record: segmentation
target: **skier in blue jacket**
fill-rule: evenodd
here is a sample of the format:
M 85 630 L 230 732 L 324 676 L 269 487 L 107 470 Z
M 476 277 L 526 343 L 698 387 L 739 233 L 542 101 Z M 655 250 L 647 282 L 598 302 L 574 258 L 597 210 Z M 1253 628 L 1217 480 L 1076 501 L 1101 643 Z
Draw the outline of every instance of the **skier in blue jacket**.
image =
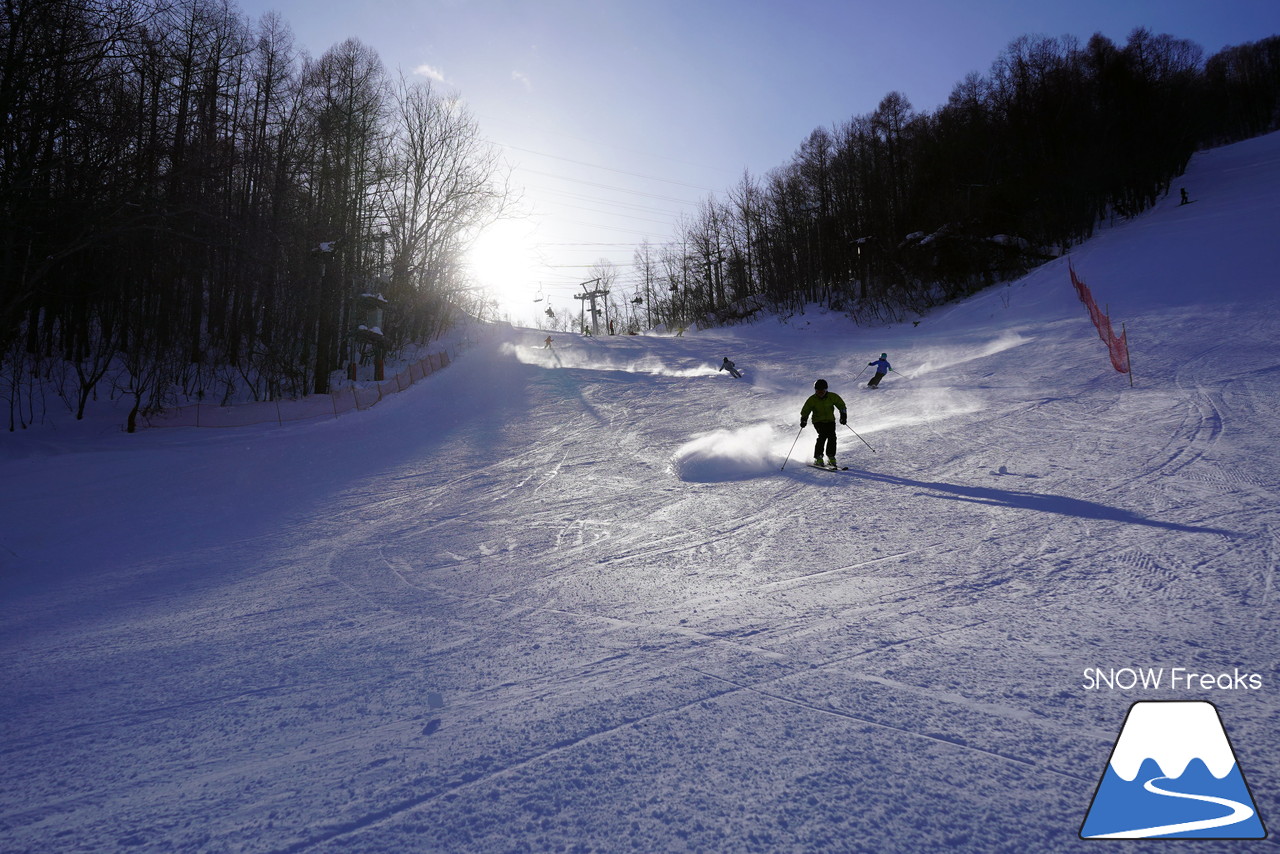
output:
M 891 365 L 887 360 L 887 353 L 882 353 L 879 359 L 868 363 L 868 366 L 876 366 L 876 372 L 873 377 L 869 380 L 867 387 L 872 388 L 876 388 L 887 373 L 891 369 Z

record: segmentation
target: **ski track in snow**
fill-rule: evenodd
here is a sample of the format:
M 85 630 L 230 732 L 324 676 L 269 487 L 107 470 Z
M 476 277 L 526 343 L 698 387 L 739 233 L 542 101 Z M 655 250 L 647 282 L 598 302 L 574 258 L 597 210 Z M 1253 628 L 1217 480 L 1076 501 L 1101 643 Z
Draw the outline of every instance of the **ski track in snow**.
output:
M 1280 135 L 1198 156 L 1190 174 L 1203 197 L 1193 212 L 1170 203 L 1099 235 L 1072 255 L 1076 271 L 1128 322 L 1137 386 L 1113 371 L 1068 281 L 1065 259 L 912 323 L 870 329 L 819 312 L 732 329 L 575 342 L 570 355 L 543 351 L 540 331 L 484 328 L 452 366 L 369 411 L 330 422 L 228 432 L 174 431 L 72 440 L 16 437 L 0 449 L 0 470 L 17 495 L 0 538 L 0 675 L 11 688 L 0 706 L 0 851 L 1007 851 L 1069 851 L 1085 845 L 1076 835 L 1127 706 L 1136 699 L 1212 699 L 1219 705 L 1264 819 L 1279 805 L 1275 595 L 1280 485 L 1275 409 L 1280 393 L 1280 310 L 1269 290 L 1280 255 L 1270 229 L 1280 217 Z M 1261 672 L 1263 690 L 1214 693 L 1091 691 L 1081 687 L 1086 666 Z M 848 401 L 853 430 L 839 433 L 842 477 L 806 469 L 814 432 L 797 436 L 799 407 L 819 375 Z M 904 372 L 865 394 L 852 379 L 881 350 Z M 1212 252 L 1216 289 L 1206 295 L 1196 254 Z M 713 370 L 727 354 L 747 373 L 741 381 Z M 1232 182 L 1239 162 L 1254 164 L 1249 182 Z

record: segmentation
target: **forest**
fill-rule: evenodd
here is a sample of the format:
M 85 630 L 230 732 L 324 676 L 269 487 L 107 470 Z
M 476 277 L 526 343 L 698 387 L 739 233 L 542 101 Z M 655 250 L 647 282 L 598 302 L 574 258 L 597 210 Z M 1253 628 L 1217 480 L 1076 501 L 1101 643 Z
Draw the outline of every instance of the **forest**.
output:
M 129 421 L 180 398 L 219 403 L 236 396 L 262 400 L 326 392 L 334 369 L 435 337 L 476 299 L 467 286 L 461 255 L 476 232 L 502 214 L 510 199 L 500 162 L 461 103 L 422 82 L 391 78 L 374 49 L 350 39 L 311 59 L 296 48 L 287 24 L 272 14 L 251 25 L 223 0 L 11 0 L 0 11 L 0 169 L 0 393 L 7 397 L 10 430 L 32 423 L 60 398 L 80 416 L 92 395 L 108 394 L 134 401 Z
M 635 252 L 626 304 L 611 307 L 615 316 L 630 316 L 633 327 L 729 322 L 760 312 L 791 314 L 812 303 L 847 312 L 858 322 L 893 321 L 1017 276 L 1089 238 L 1099 226 L 1141 213 L 1168 191 L 1195 151 L 1266 133 L 1280 127 L 1280 36 L 1228 48 L 1206 59 L 1202 48 L 1193 42 L 1137 28 L 1122 47 L 1099 33 L 1083 44 L 1074 39 L 1024 36 L 1012 42 L 985 75 L 973 74 L 956 84 L 946 104 L 934 112 L 916 112 L 902 92 L 889 92 L 872 113 L 814 131 L 801 142 L 792 160 L 760 178 L 746 175 L 721 198 L 708 198 L 668 245 L 641 245 Z M 619 272 L 603 265 L 591 274 L 616 283 Z
M 11 431 L 40 421 L 49 407 L 66 406 L 79 415 L 97 394 L 130 400 L 129 430 L 140 414 L 184 401 L 272 400 L 326 392 L 334 372 L 432 339 L 461 317 L 484 312 L 484 297 L 470 287 L 462 255 L 474 235 L 509 211 L 515 195 L 499 157 L 457 96 L 389 73 L 374 50 L 352 38 L 313 58 L 295 46 L 288 24 L 275 15 L 247 22 L 228 0 L 8 0 L 0 10 L 0 382 Z M 791 312 L 816 302 L 866 322 L 898 318 L 1010 278 L 1070 248 L 1108 221 L 1138 214 L 1166 194 L 1194 151 L 1280 128 L 1280 36 L 1229 48 L 1209 57 L 1193 42 L 1138 29 L 1120 46 L 1107 39 L 1019 37 L 983 75 L 969 75 L 934 113 L 916 112 L 903 93 L 889 92 L 873 112 L 807 135 L 790 163 L 740 182 L 677 224 L 675 241 L 638 247 L 624 288 L 615 269 L 597 271 L 625 328 L 731 322 L 758 312 Z

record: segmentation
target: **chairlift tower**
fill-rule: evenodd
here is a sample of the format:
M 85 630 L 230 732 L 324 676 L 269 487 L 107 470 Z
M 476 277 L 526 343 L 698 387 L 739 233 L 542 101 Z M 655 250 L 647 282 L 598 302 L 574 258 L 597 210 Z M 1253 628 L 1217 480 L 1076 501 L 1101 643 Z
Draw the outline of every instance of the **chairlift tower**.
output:
M 598 336 L 599 330 L 599 310 L 596 305 L 596 300 L 607 296 L 611 292 L 606 288 L 602 289 L 598 287 L 591 290 L 585 289 L 590 285 L 598 285 L 601 281 L 600 277 L 580 284 L 584 289 L 583 293 L 574 295 L 574 298 L 581 301 L 580 312 L 580 324 L 585 330 L 585 320 L 582 316 L 586 309 L 586 301 L 590 300 L 591 305 L 590 310 L 592 317 L 592 336 Z

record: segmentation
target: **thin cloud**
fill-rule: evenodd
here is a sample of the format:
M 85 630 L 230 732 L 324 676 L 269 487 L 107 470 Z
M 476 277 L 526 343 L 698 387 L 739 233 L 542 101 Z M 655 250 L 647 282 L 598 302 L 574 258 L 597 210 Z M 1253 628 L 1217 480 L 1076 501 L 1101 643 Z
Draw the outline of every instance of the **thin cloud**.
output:
M 421 64 L 413 69 L 413 74 L 443 83 L 446 80 L 443 71 L 427 64 Z
M 533 86 L 532 82 L 528 76 L 522 72 L 518 71 L 512 71 L 511 75 L 511 79 L 522 85 L 526 91 L 530 92 L 533 90 Z

